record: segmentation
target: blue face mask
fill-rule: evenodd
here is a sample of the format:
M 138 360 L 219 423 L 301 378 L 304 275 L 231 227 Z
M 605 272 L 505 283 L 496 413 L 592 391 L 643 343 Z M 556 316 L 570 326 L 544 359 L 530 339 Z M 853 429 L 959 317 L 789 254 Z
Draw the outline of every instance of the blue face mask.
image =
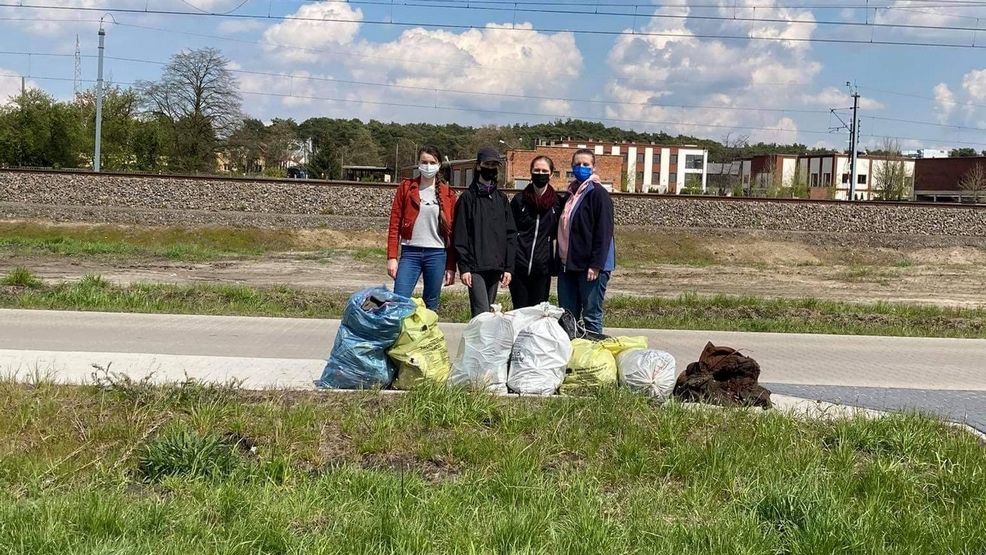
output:
M 572 171 L 573 175 L 580 183 L 584 182 L 591 177 L 592 173 L 593 173 L 592 168 L 577 165 L 572 167 Z

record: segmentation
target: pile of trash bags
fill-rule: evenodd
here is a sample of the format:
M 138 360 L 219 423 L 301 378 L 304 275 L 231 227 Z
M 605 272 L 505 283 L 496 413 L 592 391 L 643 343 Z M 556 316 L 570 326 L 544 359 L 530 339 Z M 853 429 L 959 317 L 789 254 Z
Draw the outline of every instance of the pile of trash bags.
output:
M 438 316 L 419 300 L 398 296 L 382 286 L 357 292 L 348 302 L 333 349 L 318 385 L 325 388 L 344 389 L 394 388 L 410 389 L 425 381 L 484 389 L 497 394 L 547 395 L 578 393 L 619 384 L 660 401 L 668 400 L 674 388 L 676 377 L 675 360 L 668 352 L 649 349 L 645 337 L 610 337 L 586 332 L 569 313 L 548 303 L 503 313 L 499 306 L 471 320 L 463 332 L 455 361 L 451 362 L 445 338 L 438 326 Z

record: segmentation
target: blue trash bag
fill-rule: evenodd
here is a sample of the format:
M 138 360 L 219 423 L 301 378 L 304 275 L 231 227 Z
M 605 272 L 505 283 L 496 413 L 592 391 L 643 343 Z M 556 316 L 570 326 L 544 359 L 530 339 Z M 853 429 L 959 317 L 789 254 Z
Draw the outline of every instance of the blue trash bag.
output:
M 386 387 L 395 379 L 396 369 L 386 353 L 397 340 L 401 332 L 403 320 L 414 312 L 416 306 L 410 299 L 396 294 L 381 286 L 363 290 L 353 295 L 349 300 L 329 358 L 318 385 L 325 388 L 344 389 L 367 389 L 379 386 Z

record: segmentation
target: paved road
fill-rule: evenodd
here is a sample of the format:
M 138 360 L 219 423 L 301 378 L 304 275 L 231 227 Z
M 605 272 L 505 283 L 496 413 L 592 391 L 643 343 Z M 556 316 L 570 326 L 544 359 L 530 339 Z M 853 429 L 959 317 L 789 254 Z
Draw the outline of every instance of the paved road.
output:
M 0 372 L 20 374 L 49 373 L 61 381 L 80 382 L 90 378 L 95 364 L 139 378 L 151 373 L 159 380 L 181 379 L 186 374 L 204 380 L 242 379 L 248 388 L 280 387 L 309 388 L 320 375 L 339 322 L 327 320 L 0 310 Z M 732 346 L 759 360 L 763 371 L 761 379 L 781 393 L 842 402 L 876 409 L 906 407 L 937 412 L 986 428 L 986 340 L 932 339 L 688 331 L 636 330 L 607 330 L 616 335 L 646 335 L 652 347 L 669 351 L 679 362 L 679 370 L 696 359 L 707 341 Z M 454 357 L 463 325 L 442 325 Z

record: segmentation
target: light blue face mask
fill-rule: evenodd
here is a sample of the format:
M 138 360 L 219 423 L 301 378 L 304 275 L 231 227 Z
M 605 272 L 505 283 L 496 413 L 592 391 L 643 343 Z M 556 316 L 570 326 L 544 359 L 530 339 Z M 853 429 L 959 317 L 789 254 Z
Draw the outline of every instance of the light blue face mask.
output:
M 579 165 L 573 165 L 572 170 L 573 175 L 580 183 L 584 182 L 590 178 L 593 172 L 591 168 Z

